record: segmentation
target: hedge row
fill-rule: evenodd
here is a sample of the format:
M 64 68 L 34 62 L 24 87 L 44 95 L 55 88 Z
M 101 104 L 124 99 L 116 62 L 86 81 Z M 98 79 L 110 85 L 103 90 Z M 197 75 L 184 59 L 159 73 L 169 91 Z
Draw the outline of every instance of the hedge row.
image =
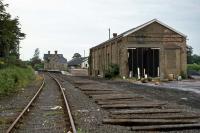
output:
M 187 68 L 190 72 L 191 70 L 200 72 L 200 65 L 198 64 L 189 64 L 188 63 Z

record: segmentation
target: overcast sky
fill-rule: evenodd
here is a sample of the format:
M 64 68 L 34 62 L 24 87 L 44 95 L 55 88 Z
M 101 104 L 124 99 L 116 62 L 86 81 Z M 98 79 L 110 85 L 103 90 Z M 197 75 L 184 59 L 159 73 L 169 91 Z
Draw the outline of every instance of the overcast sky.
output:
M 9 12 L 14 16 L 18 16 L 22 27 L 22 32 L 27 33 L 26 39 L 21 42 L 21 58 L 24 60 L 28 60 L 33 56 L 35 48 L 39 48 L 41 53 L 41 57 L 50 50 L 53 53 L 56 49 L 60 53 L 62 53 L 69 61 L 75 52 L 79 52 L 82 56 L 85 51 L 87 56 L 89 52 L 89 48 L 94 46 L 108 39 L 108 28 L 111 27 L 111 33 L 114 32 L 121 33 L 129 29 L 156 18 L 179 31 L 187 35 L 189 40 L 186 42 L 194 48 L 194 52 L 200 54 L 200 46 L 199 42 L 200 34 L 200 0 L 4 0 L 5 3 L 9 4 L 8 12 Z

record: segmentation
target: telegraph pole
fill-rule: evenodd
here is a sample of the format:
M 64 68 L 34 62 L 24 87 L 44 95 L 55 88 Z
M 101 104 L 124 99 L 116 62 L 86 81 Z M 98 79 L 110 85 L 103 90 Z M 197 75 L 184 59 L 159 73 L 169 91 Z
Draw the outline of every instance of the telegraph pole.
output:
M 110 38 L 110 28 L 108 29 L 109 31 L 109 40 Z

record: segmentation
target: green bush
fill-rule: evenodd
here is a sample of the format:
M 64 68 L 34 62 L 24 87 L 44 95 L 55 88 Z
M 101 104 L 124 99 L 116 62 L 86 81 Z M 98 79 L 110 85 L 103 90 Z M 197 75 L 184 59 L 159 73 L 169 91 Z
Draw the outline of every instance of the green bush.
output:
M 1 59 L 0 57 L 0 69 L 5 68 L 7 65 L 2 57 Z
M 195 63 L 193 64 L 189 64 L 188 63 L 187 68 L 190 72 L 190 70 L 196 71 L 200 71 L 200 65 Z
M 106 70 L 105 72 L 105 76 L 104 77 L 108 79 L 111 79 L 112 78 L 111 74 L 109 70 Z
M 44 68 L 44 64 L 42 63 L 38 64 L 35 64 L 34 67 L 35 70 L 43 69 Z
M 0 69 L 0 95 L 6 95 L 10 93 L 10 92 L 14 92 L 17 91 L 17 88 L 25 87 L 29 82 L 35 78 L 33 69 L 30 67 L 25 68 L 21 68 L 16 66 L 10 66 L 10 67 L 2 69 Z
M 185 72 L 183 71 L 181 71 L 181 75 L 182 79 L 186 79 L 187 77 Z
M 111 64 L 111 66 L 110 64 L 108 68 L 105 72 L 105 78 L 106 78 L 110 79 L 119 75 L 119 66 L 116 64 Z

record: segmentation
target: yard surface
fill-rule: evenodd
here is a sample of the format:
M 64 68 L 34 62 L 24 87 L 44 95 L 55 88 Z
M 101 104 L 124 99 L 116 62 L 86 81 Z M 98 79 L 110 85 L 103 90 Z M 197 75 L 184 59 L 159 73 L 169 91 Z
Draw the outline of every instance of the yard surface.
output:
M 113 80 L 109 80 L 93 78 L 92 79 L 98 81 L 98 82 L 107 83 L 110 85 L 126 90 L 132 91 L 133 93 L 137 93 L 143 95 L 147 97 L 171 102 L 176 103 L 187 106 L 190 108 L 196 109 L 200 109 L 200 83 L 200 77 L 197 77 L 196 80 L 187 80 L 177 81 L 163 82 L 158 85 L 156 85 L 152 83 L 147 83 L 135 82 L 131 83 L 124 80 L 117 81 Z M 87 74 L 86 70 L 80 69 L 76 70 L 76 69 L 72 70 L 71 69 L 72 76 L 81 78 L 86 79 L 91 79 L 87 75 Z
M 72 109 L 74 113 L 75 111 L 74 117 L 78 127 L 82 130 L 86 132 L 126 132 L 133 132 L 132 129 L 135 126 L 121 126 L 106 124 L 102 124 L 103 119 L 108 117 L 111 110 L 107 109 L 101 108 L 102 106 L 98 105 L 92 95 L 90 95 L 80 90 L 85 89 L 111 89 L 125 94 L 129 94 L 133 96 L 140 96 L 144 97 L 145 101 L 150 104 L 156 104 L 156 102 L 163 102 L 167 103 L 167 108 L 180 108 L 186 110 L 187 112 L 191 112 L 195 113 L 200 114 L 200 100 L 199 98 L 200 94 L 190 91 L 186 91 L 179 89 L 168 87 L 176 84 L 176 82 L 172 82 L 168 84 L 164 84 L 159 86 L 150 85 L 146 84 L 145 85 L 136 83 L 132 83 L 125 81 L 106 80 L 99 78 L 93 78 L 86 76 L 79 76 L 60 76 L 64 77 L 63 84 L 65 87 L 67 96 L 69 96 L 69 101 L 73 104 Z M 183 130 L 179 131 L 169 131 L 174 133 L 177 132 L 199 132 L 199 130 Z M 184 82 L 178 82 L 183 84 L 182 86 L 188 87 L 186 85 L 191 84 L 189 83 L 193 81 L 183 81 Z M 191 86 L 194 86 L 193 89 L 199 85 L 199 81 L 194 81 Z M 165 115 L 170 115 L 169 113 Z M 198 91 L 198 87 L 196 88 Z
M 196 80 L 175 81 L 167 83 L 163 83 L 159 85 L 150 84 L 132 83 L 125 80 L 107 80 L 100 78 L 92 78 L 87 76 L 85 71 L 80 73 L 81 70 L 75 70 L 70 76 L 58 74 L 56 74 L 58 79 L 60 80 L 64 89 L 71 108 L 77 130 L 82 133 L 103 133 L 101 132 L 108 133 L 112 132 L 119 133 L 123 133 L 136 132 L 132 130 L 136 127 L 133 125 L 129 125 L 109 124 L 103 123 L 106 119 L 111 117 L 110 112 L 117 110 L 104 108 L 98 103 L 103 103 L 107 106 L 111 106 L 113 105 L 106 102 L 120 102 L 125 103 L 129 106 L 131 102 L 131 106 L 139 105 L 150 106 L 148 105 L 156 106 L 164 103 L 165 105 L 160 108 L 151 108 L 154 109 L 176 109 L 180 109 L 184 111 L 180 116 L 193 116 L 198 115 L 194 118 L 200 123 L 199 117 L 200 115 L 200 92 L 200 81 Z M 31 87 L 28 87 L 21 92 L 19 92 L 11 97 L 2 97 L 0 100 L 1 105 L 0 108 L 2 111 L 0 114 L 1 121 L 0 122 L 0 127 L 1 131 L 5 131 L 5 130 L 12 120 L 21 109 L 27 102 L 33 94 L 40 83 L 38 83 Z M 125 95 L 138 98 L 142 98 L 142 100 L 125 101 L 121 100 L 122 101 L 97 100 L 97 99 L 105 96 L 103 90 L 107 89 L 110 91 L 112 96 L 116 94 L 120 96 Z M 179 132 L 183 133 L 194 132 L 199 132 L 198 129 L 182 129 L 178 131 L 171 130 L 170 133 L 175 133 Z M 161 113 L 155 116 L 153 115 L 133 115 L 129 117 L 151 117 L 163 117 Z M 95 90 L 98 90 L 102 95 L 97 96 Z M 127 117 L 127 115 L 119 116 L 114 115 L 114 117 Z M 165 117 L 170 117 L 170 114 L 165 114 L 164 118 Z M 82 91 L 85 89 L 91 90 L 93 91 Z M 128 110 L 127 109 L 118 109 L 121 110 Z M 138 109 L 143 110 L 143 107 Z M 49 99 L 51 101 L 50 97 L 46 97 Z M 189 119 L 190 121 L 194 119 Z M 175 116 L 176 114 L 172 114 Z

